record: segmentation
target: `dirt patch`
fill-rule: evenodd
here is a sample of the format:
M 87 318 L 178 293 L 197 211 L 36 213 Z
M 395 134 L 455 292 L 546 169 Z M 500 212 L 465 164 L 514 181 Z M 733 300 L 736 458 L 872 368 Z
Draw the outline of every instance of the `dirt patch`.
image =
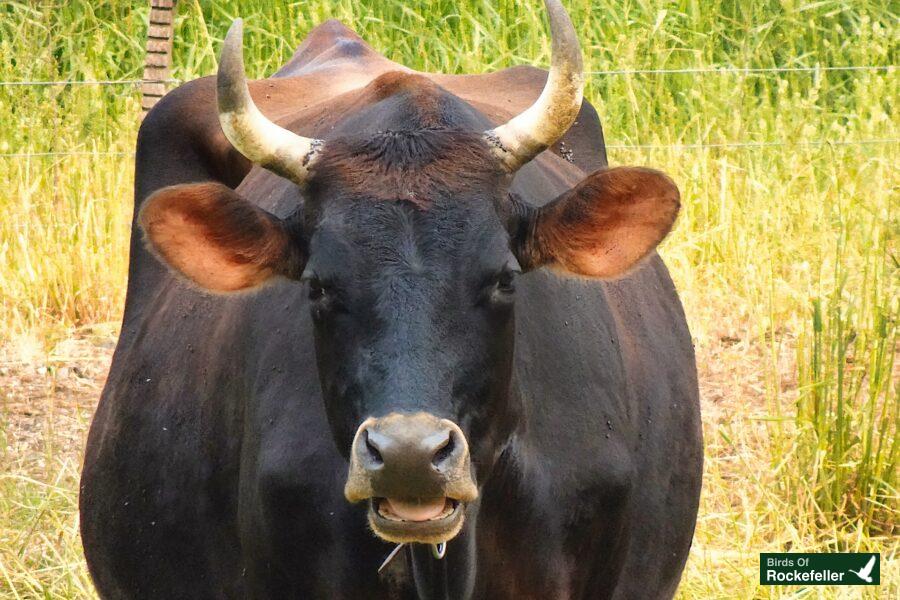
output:
M 762 413 L 774 408 L 767 403 L 767 398 L 779 397 L 783 406 L 791 405 L 796 399 L 797 384 L 794 339 L 784 336 L 775 342 L 763 344 L 734 337 L 722 336 L 697 348 L 698 377 L 704 422 L 712 422 L 736 411 L 743 413 Z
M 109 334 L 86 333 L 64 341 L 48 352 L 37 351 L 34 345 L 21 342 L 0 347 L 0 471 L 15 472 L 25 475 L 37 475 L 47 472 L 50 459 L 58 461 L 63 457 L 80 460 L 88 427 L 108 372 L 115 341 Z

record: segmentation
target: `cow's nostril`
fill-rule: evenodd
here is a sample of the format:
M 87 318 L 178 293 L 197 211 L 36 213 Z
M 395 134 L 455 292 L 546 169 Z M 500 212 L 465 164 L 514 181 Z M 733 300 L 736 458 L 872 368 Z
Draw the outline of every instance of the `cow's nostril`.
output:
M 368 459 L 375 465 L 383 465 L 384 461 L 380 451 L 376 443 L 370 438 L 369 432 L 367 429 L 364 433 L 365 446 Z
M 440 447 L 437 448 L 432 459 L 432 463 L 434 466 L 439 468 L 453 453 L 456 447 L 455 436 L 453 432 L 448 432 L 447 438 Z

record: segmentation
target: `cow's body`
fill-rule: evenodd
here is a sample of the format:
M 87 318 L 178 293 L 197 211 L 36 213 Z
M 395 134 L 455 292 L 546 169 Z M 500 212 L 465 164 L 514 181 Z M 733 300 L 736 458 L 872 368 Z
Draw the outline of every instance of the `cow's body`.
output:
M 442 562 L 429 558 L 426 546 L 394 561 L 381 576 L 376 569 L 393 547 L 370 535 L 362 507 L 348 504 L 341 493 L 348 465 L 332 438 L 321 397 L 306 298 L 296 282 L 280 281 L 255 293 L 227 297 L 204 294 L 166 271 L 143 247 L 135 231 L 123 328 L 106 388 L 92 426 L 82 482 L 81 513 L 85 552 L 100 594 L 106 598 L 406 598 L 463 596 L 470 590 L 475 598 L 668 598 L 674 593 L 691 541 L 700 486 L 702 451 L 694 357 L 684 315 L 666 268 L 655 254 L 624 278 L 609 282 L 566 279 L 538 270 L 522 280 L 518 294 L 512 391 L 522 402 L 516 432 L 482 490 L 480 503 Z M 297 189 L 271 173 L 251 166 L 226 142 L 216 120 L 214 80 L 202 78 L 173 92 L 146 118 L 137 147 L 136 203 L 166 185 L 213 180 L 244 190 L 264 208 L 282 217 L 291 213 L 302 199 Z M 340 24 L 329 22 L 316 29 L 277 76 L 250 86 L 256 101 L 268 117 L 303 135 L 324 138 L 374 93 L 369 83 L 387 72 L 408 70 L 380 56 Z M 542 203 L 606 163 L 602 135 L 595 111 L 585 102 L 578 121 L 561 142 L 517 173 L 512 191 L 528 202 Z M 543 71 L 517 67 L 487 76 L 426 76 L 477 109 L 486 123 L 503 121 L 532 103 L 545 81 Z

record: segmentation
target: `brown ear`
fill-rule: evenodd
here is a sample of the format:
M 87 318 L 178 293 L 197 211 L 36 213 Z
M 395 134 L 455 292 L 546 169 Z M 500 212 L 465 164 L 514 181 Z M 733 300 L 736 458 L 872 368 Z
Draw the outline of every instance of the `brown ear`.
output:
M 298 277 L 303 267 L 302 253 L 296 240 L 292 239 L 285 222 L 250 203 L 231 189 L 218 183 L 203 183 L 167 187 L 153 194 L 145 203 L 139 214 L 139 221 L 151 249 L 167 264 L 205 289 L 224 292 L 242 290 L 257 286 L 277 275 Z
M 652 251 L 672 228 L 680 206 L 680 194 L 674 182 L 661 172 L 644 168 L 620 167 L 595 172 L 547 205 L 532 212 L 526 227 L 522 227 L 524 238 L 518 241 L 518 258 L 523 267 L 551 266 L 569 273 L 588 277 L 609 278 L 621 275 Z

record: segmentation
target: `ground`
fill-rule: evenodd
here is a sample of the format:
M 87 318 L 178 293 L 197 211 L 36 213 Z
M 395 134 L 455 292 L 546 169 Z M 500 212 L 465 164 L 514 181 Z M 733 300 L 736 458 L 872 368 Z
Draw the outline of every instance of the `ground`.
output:
M 7 548 L 0 558 L 0 597 L 90 598 L 92 594 L 77 535 L 77 483 L 88 426 L 110 364 L 115 341 L 113 326 L 83 329 L 48 352 L 23 342 L 0 349 L 0 547 Z M 758 552 L 798 548 L 808 543 L 800 532 L 774 525 L 759 515 L 768 515 L 777 499 L 773 488 L 774 469 L 761 458 L 770 454 L 764 425 L 771 411 L 766 405 L 765 361 L 769 350 L 732 334 L 713 332 L 697 349 L 707 451 L 703 501 L 694 546 L 680 592 L 681 598 L 739 598 L 808 597 L 804 595 L 778 595 L 789 590 L 756 586 Z M 897 564 L 885 553 L 882 569 L 884 586 L 865 592 L 860 588 L 830 588 L 828 597 L 890 597 L 898 589 Z M 789 376 L 778 383 L 783 395 L 789 398 L 797 382 Z M 790 340 L 778 361 L 786 363 L 783 373 L 794 373 L 790 366 Z

